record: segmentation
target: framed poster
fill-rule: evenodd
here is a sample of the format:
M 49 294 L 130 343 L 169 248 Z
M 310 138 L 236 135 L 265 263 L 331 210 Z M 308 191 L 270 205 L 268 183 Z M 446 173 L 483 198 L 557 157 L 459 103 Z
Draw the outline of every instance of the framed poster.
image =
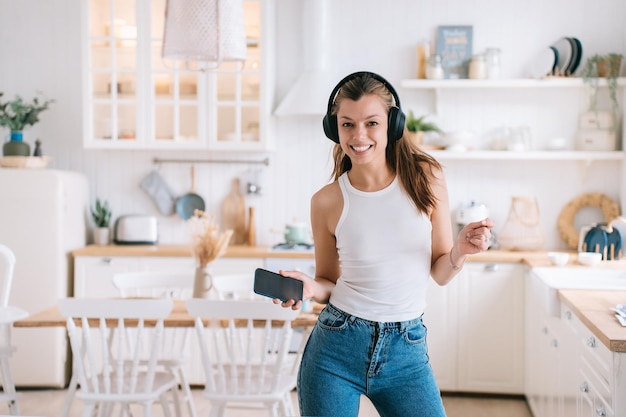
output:
M 444 78 L 449 79 L 457 79 L 468 78 L 468 70 L 469 62 L 472 57 L 472 46 L 473 26 L 463 26 L 455 25 L 453 26 L 438 26 L 437 31 L 436 46 L 436 53 L 442 57 L 442 64 L 444 71 Z

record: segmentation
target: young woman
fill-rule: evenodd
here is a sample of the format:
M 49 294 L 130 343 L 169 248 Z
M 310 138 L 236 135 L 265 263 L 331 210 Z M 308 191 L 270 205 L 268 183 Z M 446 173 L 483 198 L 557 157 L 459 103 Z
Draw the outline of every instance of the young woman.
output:
M 298 271 L 280 271 L 284 275 L 304 281 L 304 298 L 327 304 L 311 334 L 304 352 L 298 379 L 298 393 L 301 416 L 357 417 L 361 395 L 367 395 L 382 417 L 430 416 L 445 416 L 440 394 L 429 363 L 426 344 L 426 329 L 422 323 L 428 281 L 431 277 L 440 285 L 446 285 L 461 268 L 467 256 L 487 249 L 493 222 L 487 219 L 467 225 L 457 236 L 453 236 L 446 184 L 440 164 L 405 138 L 404 118 L 396 92 L 386 80 L 374 73 L 360 72 L 345 77 L 332 91 L 323 125 L 326 135 L 337 144 L 334 150 L 334 181 L 318 191 L 311 199 L 311 221 L 315 246 L 316 277 L 312 278 Z M 287 300 L 282 307 L 301 308 L 301 301 Z

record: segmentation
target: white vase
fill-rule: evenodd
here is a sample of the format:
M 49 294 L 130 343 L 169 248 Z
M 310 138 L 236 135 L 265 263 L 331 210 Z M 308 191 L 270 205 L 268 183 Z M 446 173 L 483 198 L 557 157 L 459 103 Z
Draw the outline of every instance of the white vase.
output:
M 94 230 L 94 243 L 97 245 L 108 245 L 109 243 L 109 228 L 107 227 L 96 227 Z
M 195 271 L 194 285 L 193 292 L 193 298 L 212 298 L 213 288 L 212 276 L 208 270 L 208 267 L 203 268 L 198 266 Z

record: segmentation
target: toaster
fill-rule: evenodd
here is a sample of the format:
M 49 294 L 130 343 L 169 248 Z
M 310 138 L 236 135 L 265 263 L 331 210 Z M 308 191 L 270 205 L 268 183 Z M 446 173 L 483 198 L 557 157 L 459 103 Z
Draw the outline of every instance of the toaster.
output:
M 156 244 L 158 240 L 158 233 L 157 220 L 154 216 L 144 215 L 123 215 L 116 220 L 114 228 L 114 243 L 119 244 Z

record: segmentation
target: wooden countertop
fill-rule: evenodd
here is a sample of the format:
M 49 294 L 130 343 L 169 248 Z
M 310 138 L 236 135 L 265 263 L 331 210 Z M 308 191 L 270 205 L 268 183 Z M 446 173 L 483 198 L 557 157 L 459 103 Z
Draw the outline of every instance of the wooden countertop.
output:
M 156 245 L 108 245 L 104 246 L 92 245 L 72 251 L 73 257 L 80 256 L 129 256 L 188 257 L 192 256 L 190 245 L 176 244 L 160 244 Z M 473 255 L 468 258 L 468 262 L 492 262 L 515 263 L 525 262 L 531 266 L 549 266 L 550 264 L 547 258 L 546 251 L 526 252 L 492 250 Z M 314 259 L 314 251 L 294 251 L 284 250 L 280 251 L 274 250 L 267 246 L 240 246 L 234 245 L 228 247 L 224 257 L 229 258 L 305 258 Z
M 61 314 L 57 306 L 52 306 L 47 309 L 34 314 L 28 317 L 13 323 L 14 327 L 28 328 L 51 327 L 66 327 L 66 320 Z M 172 312 L 164 321 L 164 327 L 194 327 L 195 323 L 194 319 L 188 312 L 184 300 L 174 300 L 174 306 Z M 313 311 L 309 313 L 301 311 L 292 323 L 292 327 L 302 327 L 306 328 L 311 327 L 316 323 L 322 305 L 315 305 Z M 146 325 L 154 325 L 154 320 L 146 320 Z M 129 321 L 126 325 L 137 325 Z
M 586 290 L 562 289 L 558 291 L 559 299 L 572 310 L 585 326 L 610 350 L 614 352 L 626 352 L 626 327 L 622 327 L 614 316 L 615 313 L 608 309 L 618 304 L 622 304 L 626 303 L 626 291 L 610 290 Z
M 192 251 L 190 245 L 176 244 L 138 245 L 116 245 L 112 244 L 107 246 L 92 245 L 72 251 L 74 257 L 80 256 L 107 257 L 111 256 L 146 257 L 192 257 Z M 278 251 L 266 246 L 246 246 L 234 245 L 229 247 L 223 257 L 232 258 L 314 258 L 313 251 Z

